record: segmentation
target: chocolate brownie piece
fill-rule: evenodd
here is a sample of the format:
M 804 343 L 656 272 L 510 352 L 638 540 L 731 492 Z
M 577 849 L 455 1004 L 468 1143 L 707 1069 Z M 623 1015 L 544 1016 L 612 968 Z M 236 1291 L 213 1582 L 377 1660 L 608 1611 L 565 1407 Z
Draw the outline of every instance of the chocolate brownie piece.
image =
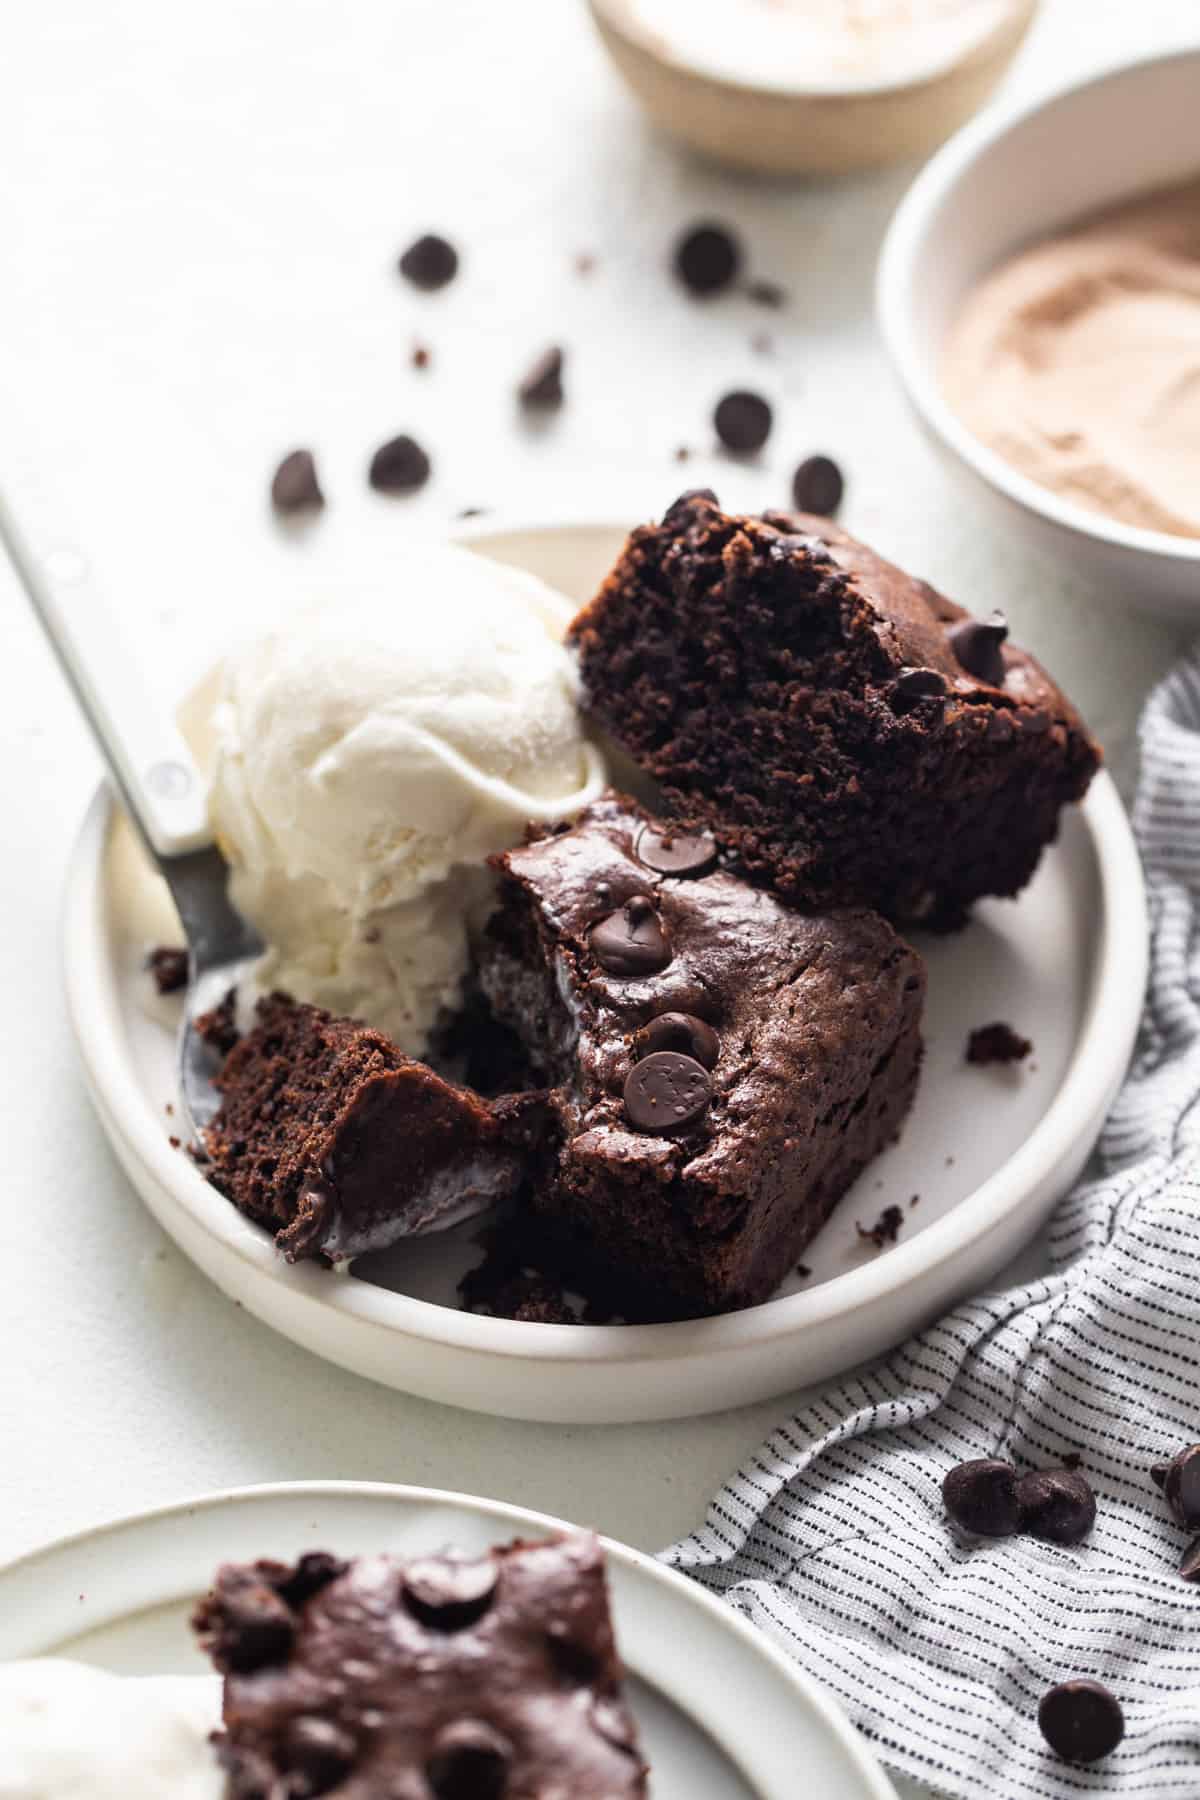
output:
M 596 598 L 576 617 L 568 636 L 578 652 L 589 713 L 660 787 L 667 812 L 715 832 L 745 872 L 802 904 L 870 904 L 894 918 L 954 925 L 980 895 L 1015 895 L 1030 878 L 1066 804 L 1083 796 L 1101 755 L 1069 702 L 1029 654 L 1008 642 L 1002 618 L 977 619 L 822 519 L 801 515 L 727 516 L 707 490 L 683 495 L 661 521 L 635 531 Z
M 542 1542 L 517 1542 L 468 1560 L 447 1554 L 406 1561 L 379 1554 L 344 1563 L 324 1555 L 306 1556 L 293 1566 L 270 1562 L 225 1566 L 193 1619 L 202 1642 L 225 1677 L 219 1754 L 229 1773 L 231 1800 L 262 1800 L 330 1794 L 353 1800 L 530 1800 L 554 1794 L 578 1800 L 621 1800 L 647 1792 L 634 1721 L 624 1701 L 600 1544 L 588 1533 L 562 1533 Z
M 543 1166 L 529 1199 L 545 1226 L 587 1246 L 613 1289 L 628 1295 L 630 1316 L 688 1316 L 731 1309 L 768 1299 L 864 1165 L 895 1136 L 914 1093 L 921 1051 L 919 1028 L 925 981 L 921 959 L 881 917 L 861 909 L 819 917 L 800 912 L 720 866 L 712 839 L 672 836 L 631 801 L 609 793 L 576 822 L 493 859 L 501 880 L 501 900 L 481 950 L 480 981 L 495 1011 L 519 1028 L 553 1093 L 560 1132 L 543 1140 Z
M 276 1234 L 276 1244 L 290 1260 L 323 1256 L 339 1260 L 382 1248 L 402 1237 L 448 1226 L 515 1192 L 545 1113 L 542 1097 L 530 1093 L 489 1101 L 402 1054 L 388 1038 L 363 1024 L 275 994 L 259 1003 L 256 1028 L 234 1045 L 217 1079 L 223 1105 L 205 1135 L 207 1177 L 247 1216 Z

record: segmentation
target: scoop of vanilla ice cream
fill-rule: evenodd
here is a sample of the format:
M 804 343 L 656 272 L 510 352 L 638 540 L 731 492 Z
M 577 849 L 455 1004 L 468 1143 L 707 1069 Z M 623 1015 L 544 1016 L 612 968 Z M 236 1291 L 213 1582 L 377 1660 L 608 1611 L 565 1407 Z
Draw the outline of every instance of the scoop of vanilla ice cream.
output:
M 232 867 L 232 898 L 270 946 L 259 979 L 334 1011 L 369 1019 L 411 1054 L 421 1054 L 440 1009 L 455 1002 L 467 964 L 469 930 L 487 910 L 492 890 L 484 859 L 518 841 L 528 821 L 557 821 L 591 801 L 604 785 L 603 760 L 581 731 L 574 666 L 560 642 L 570 604 L 534 577 L 463 550 L 419 541 L 410 544 L 386 588 L 318 600 L 227 659 L 216 719 L 217 753 L 211 793 L 213 826 Z
M 221 1800 L 227 1785 L 208 1736 L 220 1723 L 221 1685 L 218 1677 L 123 1677 L 65 1659 L 45 1658 L 0 1665 L 0 1800 Z

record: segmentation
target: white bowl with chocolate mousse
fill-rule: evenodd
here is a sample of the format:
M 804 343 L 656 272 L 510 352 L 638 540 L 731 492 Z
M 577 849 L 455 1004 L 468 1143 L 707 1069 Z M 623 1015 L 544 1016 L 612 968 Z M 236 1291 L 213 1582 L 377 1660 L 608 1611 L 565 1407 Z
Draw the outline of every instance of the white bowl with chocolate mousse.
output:
M 897 212 L 880 261 L 878 302 L 882 330 L 908 398 L 937 448 L 1010 530 L 1068 561 L 1102 592 L 1146 609 L 1193 619 L 1200 602 L 1200 46 L 1112 70 L 1034 104 L 1004 111 L 965 129 L 926 167 Z

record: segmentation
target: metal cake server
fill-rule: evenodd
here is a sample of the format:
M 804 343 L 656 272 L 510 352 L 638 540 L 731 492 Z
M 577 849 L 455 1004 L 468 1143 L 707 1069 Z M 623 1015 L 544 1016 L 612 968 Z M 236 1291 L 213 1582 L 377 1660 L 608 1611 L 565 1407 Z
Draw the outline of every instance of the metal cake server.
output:
M 213 839 L 207 819 L 204 784 L 181 732 L 145 681 L 101 599 L 85 558 L 56 531 L 42 526 L 33 489 L 22 495 L 20 527 L 5 495 L 0 492 L 0 536 L 107 764 L 109 777 L 150 858 L 167 883 L 179 913 L 189 953 L 189 979 L 178 1043 L 179 1090 L 189 1126 L 201 1140 L 220 1103 L 213 1079 L 220 1058 L 195 1029 L 195 1019 L 221 1001 L 263 949 L 261 939 L 233 908 L 227 896 L 227 866 Z

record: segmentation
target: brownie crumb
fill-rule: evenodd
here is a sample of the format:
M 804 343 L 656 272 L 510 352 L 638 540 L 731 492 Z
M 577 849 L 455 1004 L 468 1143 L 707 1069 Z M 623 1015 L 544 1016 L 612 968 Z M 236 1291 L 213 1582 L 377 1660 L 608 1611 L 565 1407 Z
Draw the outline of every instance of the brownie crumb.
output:
M 1061 1466 L 1069 1471 L 1075 1472 L 1082 1464 L 1082 1455 L 1078 1452 L 1067 1452 L 1061 1458 Z
M 884 1209 L 873 1226 L 869 1228 L 864 1228 L 860 1222 L 855 1225 L 860 1240 L 871 1242 L 878 1251 L 895 1244 L 904 1223 L 904 1215 L 900 1207 L 893 1204 Z
M 410 355 L 410 360 L 413 367 L 420 370 L 424 370 L 430 366 L 432 359 L 431 351 L 428 346 L 420 342 L 415 342 L 412 347 Z
M 1019 1034 L 1008 1023 L 996 1022 L 970 1032 L 965 1059 L 972 1065 L 1008 1064 L 1022 1061 L 1033 1049 L 1032 1042 Z
M 757 279 L 749 282 L 745 290 L 748 298 L 756 304 L 774 309 L 782 308 L 787 302 L 788 298 L 787 290 L 780 284 L 769 280 Z
M 456 517 L 463 520 L 485 516 L 490 509 L 485 507 L 477 506 L 468 506 L 458 510 Z
M 181 1140 L 177 1135 L 169 1135 L 168 1140 L 169 1145 L 173 1150 L 178 1150 L 182 1147 Z
M 588 276 L 593 272 L 596 266 L 597 258 L 591 252 L 579 252 L 574 259 L 574 270 L 580 276 Z
M 167 995 L 181 990 L 187 986 L 189 962 L 187 949 L 180 947 L 160 946 L 153 949 L 147 957 L 146 965 L 159 995 Z
M 675 451 L 674 456 L 677 463 L 686 463 L 690 458 L 692 453 L 689 447 L 685 445 L 679 445 Z
M 235 992 L 232 988 L 217 1006 L 194 1019 L 194 1028 L 199 1037 L 207 1044 L 222 1055 L 227 1055 L 239 1040 L 236 1018 Z
M 911 1196 L 909 1204 L 911 1208 L 915 1208 L 920 1202 L 922 1196 L 918 1193 Z

